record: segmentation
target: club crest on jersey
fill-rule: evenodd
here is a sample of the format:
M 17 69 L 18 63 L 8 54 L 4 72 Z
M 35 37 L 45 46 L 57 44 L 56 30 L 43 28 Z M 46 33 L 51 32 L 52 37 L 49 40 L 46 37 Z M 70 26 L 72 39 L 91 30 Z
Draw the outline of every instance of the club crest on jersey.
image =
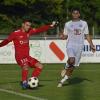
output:
M 80 35 L 81 34 L 81 30 L 79 29 L 74 29 L 74 34 L 76 35 Z

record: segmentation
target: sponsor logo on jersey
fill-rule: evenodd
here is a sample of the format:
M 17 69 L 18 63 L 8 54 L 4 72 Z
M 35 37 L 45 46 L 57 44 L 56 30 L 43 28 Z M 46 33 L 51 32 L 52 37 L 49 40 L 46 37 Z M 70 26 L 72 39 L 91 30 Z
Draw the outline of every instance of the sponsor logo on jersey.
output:
M 23 44 L 27 44 L 29 42 L 27 40 L 21 41 L 23 40 L 19 41 L 21 45 Z

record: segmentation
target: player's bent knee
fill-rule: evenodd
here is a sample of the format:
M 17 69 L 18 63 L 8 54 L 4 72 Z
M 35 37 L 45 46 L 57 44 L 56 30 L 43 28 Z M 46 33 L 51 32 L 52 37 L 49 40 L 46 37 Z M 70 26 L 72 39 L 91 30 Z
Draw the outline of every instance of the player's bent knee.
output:
M 35 64 L 35 66 L 41 68 L 42 70 L 43 66 L 40 62 L 39 62 Z
M 22 69 L 24 70 L 28 70 L 28 66 L 23 66 Z
M 75 63 L 75 58 L 74 57 L 69 59 L 68 59 L 67 63 L 68 63 L 70 67 L 73 67 Z
M 70 65 L 74 65 L 76 63 L 73 61 L 68 61 L 69 66 Z

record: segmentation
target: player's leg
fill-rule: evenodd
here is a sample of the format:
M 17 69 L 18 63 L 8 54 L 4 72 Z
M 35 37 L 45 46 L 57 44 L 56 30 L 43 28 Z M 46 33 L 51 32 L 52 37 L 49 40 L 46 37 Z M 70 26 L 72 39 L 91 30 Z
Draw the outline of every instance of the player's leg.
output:
M 27 81 L 28 73 L 28 66 L 23 66 L 22 69 L 22 80 L 21 84 L 23 89 L 29 88 L 28 87 Z
M 82 47 L 78 47 L 73 53 L 73 50 L 71 50 L 73 49 L 67 50 L 71 52 L 68 52 L 68 56 L 74 56 L 74 52 L 75 53 L 75 57 L 69 57 L 69 58 L 65 67 L 66 72 L 65 70 L 65 76 L 64 77 L 60 82 L 58 86 L 59 87 L 61 87 L 64 82 L 71 77 L 72 73 L 75 67 L 76 68 L 78 66 L 79 66 L 82 52 Z
M 61 81 L 61 83 L 60 81 L 61 85 L 68 79 L 70 78 L 75 68 L 79 66 L 81 56 L 82 52 L 81 50 L 78 50 L 78 54 L 77 52 L 75 57 L 70 57 L 67 62 L 69 66 L 68 67 L 66 70 L 65 76 L 64 77 Z
M 67 61 L 64 67 L 61 71 L 61 77 L 64 77 L 66 73 L 66 69 L 67 69 L 68 64 Z
M 39 62 L 38 61 L 35 65 L 34 64 L 35 68 L 32 73 L 32 77 L 38 77 L 42 71 L 43 67 L 43 65 Z
M 29 58 L 29 64 L 31 68 L 34 68 L 32 73 L 32 77 L 38 77 L 40 74 L 43 68 L 43 66 L 37 59 L 30 57 Z
M 70 57 L 67 62 L 69 66 L 68 67 L 66 70 L 66 74 L 69 78 L 71 76 L 74 69 L 75 59 L 75 57 Z
M 66 70 L 65 75 L 61 80 L 58 85 L 58 87 L 62 87 L 62 86 L 66 80 L 68 80 L 71 76 L 74 69 L 75 59 L 75 57 L 72 57 L 68 58 L 68 62 L 67 60 L 68 66 Z
M 21 85 L 23 89 L 29 88 L 28 87 L 27 81 L 28 73 L 28 66 L 29 68 L 28 64 L 28 60 L 29 59 L 25 58 L 20 57 L 22 58 L 18 57 L 17 56 L 16 60 L 18 64 L 21 68 L 21 77 L 22 77 L 21 81 Z

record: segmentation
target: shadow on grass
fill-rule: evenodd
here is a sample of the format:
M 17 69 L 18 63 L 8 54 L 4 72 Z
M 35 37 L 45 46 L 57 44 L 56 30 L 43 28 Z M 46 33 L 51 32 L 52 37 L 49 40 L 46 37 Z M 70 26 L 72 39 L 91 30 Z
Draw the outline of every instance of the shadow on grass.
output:
M 33 88 L 28 88 L 28 90 L 37 90 L 42 87 L 44 87 L 44 85 L 40 84 L 38 85 L 40 86 Z
M 65 84 L 64 85 L 64 86 L 71 85 L 79 84 L 85 81 L 91 82 L 93 81 L 86 78 L 74 77 L 74 78 L 67 80 L 69 81 Z

